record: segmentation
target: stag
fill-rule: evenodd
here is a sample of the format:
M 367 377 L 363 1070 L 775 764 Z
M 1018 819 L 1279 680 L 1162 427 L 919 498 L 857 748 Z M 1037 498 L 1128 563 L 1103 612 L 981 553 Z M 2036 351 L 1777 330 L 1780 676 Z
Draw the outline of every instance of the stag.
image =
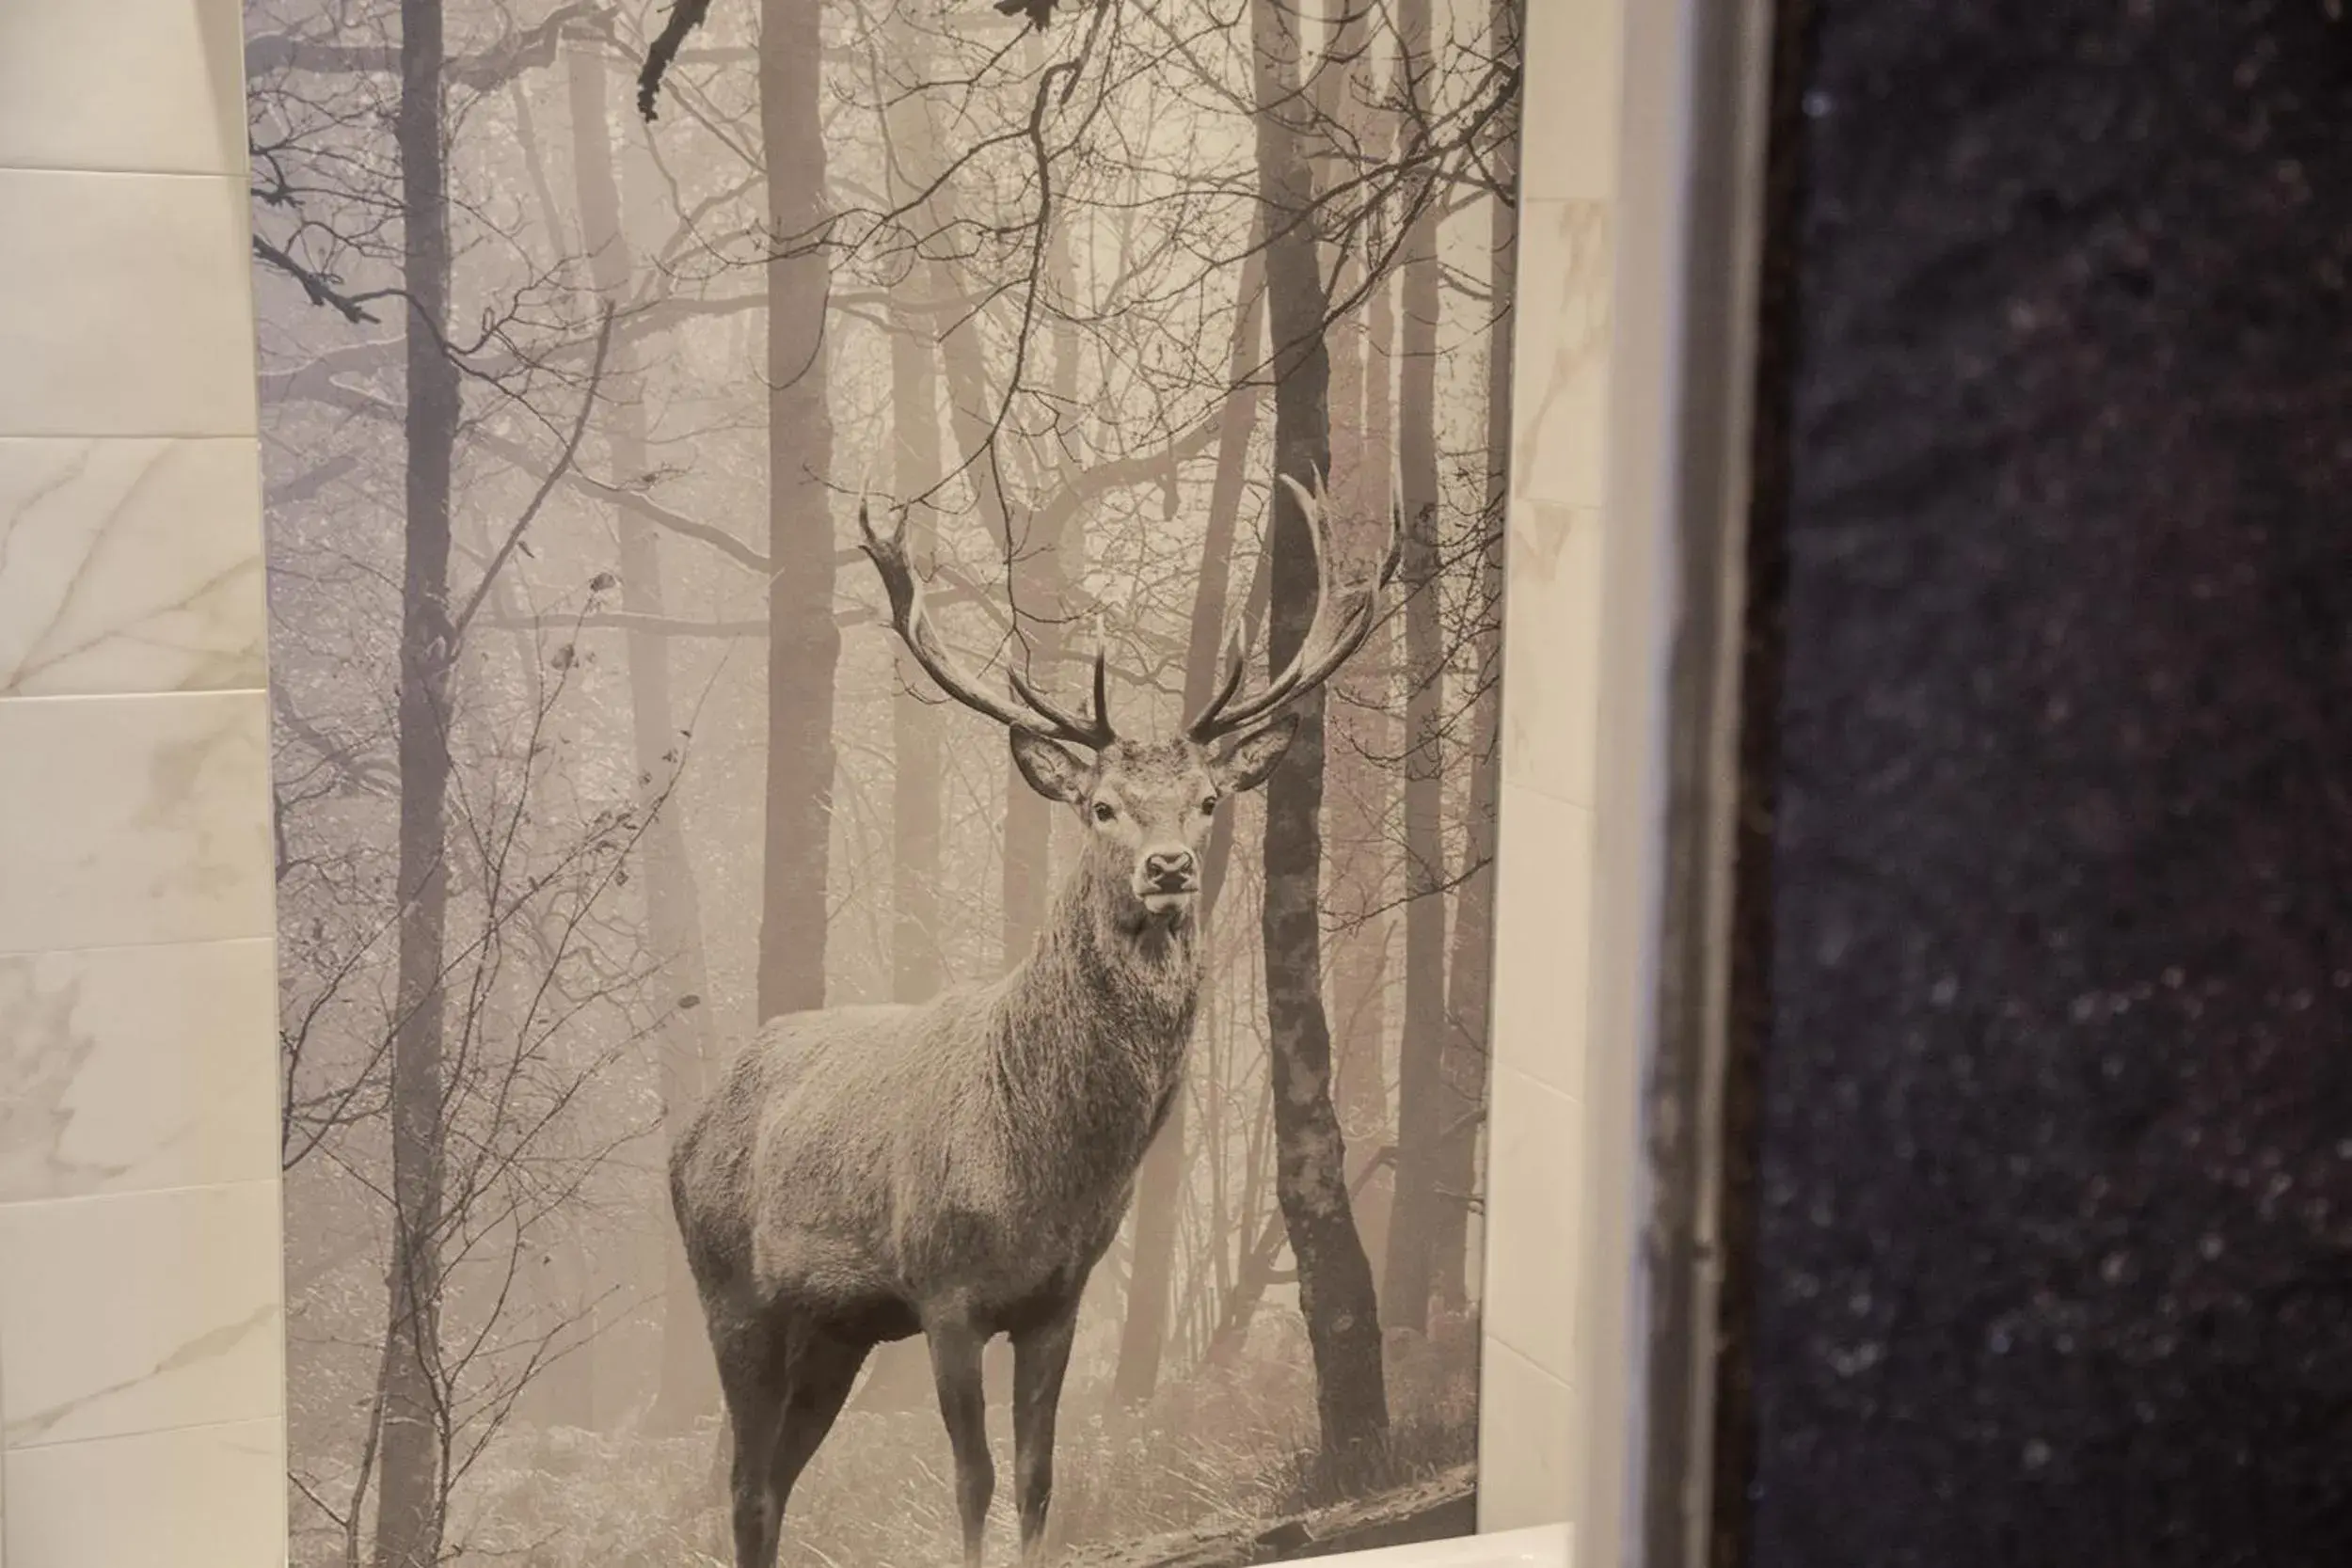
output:
M 1083 1288 L 1123 1218 L 1136 1171 L 1178 1089 L 1203 974 L 1198 917 L 1202 844 L 1220 802 L 1266 780 L 1296 731 L 1295 704 L 1316 689 L 1366 641 L 1399 558 L 1397 529 L 1375 573 L 1335 591 L 1326 494 L 1285 478 L 1317 549 L 1318 600 L 1304 644 L 1260 692 L 1244 695 L 1244 639 L 1232 635 L 1214 695 L 1173 739 L 1122 739 L 1109 722 L 1105 657 L 1095 657 L 1090 710 L 1073 713 L 1013 671 L 1009 700 L 993 696 L 952 657 L 930 616 L 898 525 L 880 536 L 861 507 L 862 546 L 885 585 L 895 633 L 943 693 L 1009 730 L 1012 756 L 1029 786 L 1077 813 L 1085 843 L 1027 958 L 1000 981 L 949 988 L 927 1004 L 846 1006 L 781 1016 L 768 1022 L 735 1060 L 672 1150 L 672 1197 L 707 1320 L 732 1428 L 731 1499 L 736 1568 L 773 1568 L 789 1493 L 834 1422 L 874 1345 L 924 1334 L 953 1458 L 965 1562 L 977 1566 L 995 1478 L 984 1431 L 981 1348 L 1000 1333 L 1014 1345 L 1014 1480 L 1024 1560 L 1039 1552 L 1050 1500 L 1056 1415 Z

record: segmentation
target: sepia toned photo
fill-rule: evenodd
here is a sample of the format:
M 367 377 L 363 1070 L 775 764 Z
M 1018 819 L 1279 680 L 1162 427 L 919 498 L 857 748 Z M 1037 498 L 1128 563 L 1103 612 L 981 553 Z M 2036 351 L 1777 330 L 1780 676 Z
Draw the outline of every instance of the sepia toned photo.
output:
M 267 548 L 293 1564 L 877 1568 L 1020 1560 L 1219 1568 L 1462 1534 L 1474 1528 L 1520 58 L 1513 0 L 247 0 L 245 9 Z

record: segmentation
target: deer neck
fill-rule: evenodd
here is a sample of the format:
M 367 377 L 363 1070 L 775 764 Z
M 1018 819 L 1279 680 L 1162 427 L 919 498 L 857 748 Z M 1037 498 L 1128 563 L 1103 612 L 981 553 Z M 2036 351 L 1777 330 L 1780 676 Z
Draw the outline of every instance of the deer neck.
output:
M 1100 1136 L 1148 1138 L 1183 1068 L 1202 976 L 1198 913 L 1188 911 L 1173 922 L 1145 913 L 1128 890 L 1128 867 L 1091 849 L 1060 892 L 1029 958 L 1005 985 L 1006 1024 L 999 1037 L 1008 1085 L 1015 1087 L 1031 1117 L 1062 1110 Z

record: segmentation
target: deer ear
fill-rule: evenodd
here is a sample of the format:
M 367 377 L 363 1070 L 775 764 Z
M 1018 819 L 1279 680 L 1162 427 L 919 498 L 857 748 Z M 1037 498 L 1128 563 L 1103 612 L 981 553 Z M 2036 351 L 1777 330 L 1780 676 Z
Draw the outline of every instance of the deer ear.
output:
M 1272 724 L 1250 733 L 1211 764 L 1212 773 L 1221 792 L 1237 793 L 1256 787 L 1268 778 L 1295 738 L 1300 717 L 1293 712 Z
M 1045 799 L 1074 804 L 1084 799 L 1092 768 L 1062 744 L 1016 727 L 1009 732 L 1012 757 L 1029 785 Z

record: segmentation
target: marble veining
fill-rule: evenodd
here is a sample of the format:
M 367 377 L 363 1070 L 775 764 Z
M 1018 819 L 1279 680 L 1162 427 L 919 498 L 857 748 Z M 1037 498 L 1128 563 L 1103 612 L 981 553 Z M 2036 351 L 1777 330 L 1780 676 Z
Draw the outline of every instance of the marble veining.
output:
M 1612 234 L 1608 203 L 1596 200 L 1529 201 L 1521 213 L 1514 389 L 1514 498 L 1596 507 L 1602 499 L 1607 419 L 1605 396 L 1609 357 Z
M 153 696 L 0 700 L 0 953 L 268 934 L 271 923 L 265 700 L 260 691 Z
M 140 1394 L 158 1383 L 183 1371 L 203 1368 L 266 1336 L 273 1342 L 279 1313 L 275 1304 L 259 1307 L 234 1322 L 201 1332 L 178 1344 L 150 1365 L 134 1370 L 123 1376 L 11 1419 L 5 1429 L 6 1441 L 16 1448 L 42 1442 L 87 1416 L 102 1419 L 110 1402 Z
M 274 1181 L 122 1196 L 0 1206 L 0 1434 L 11 1448 L 274 1415 L 279 1410 L 278 1198 Z
M 264 631 L 258 471 L 250 444 L 241 440 L 0 439 L 0 695 L 255 688 L 262 681 Z
M 265 1178 L 275 1173 L 277 1143 L 271 943 L 262 939 L 223 942 L 0 957 L 0 1203 Z

